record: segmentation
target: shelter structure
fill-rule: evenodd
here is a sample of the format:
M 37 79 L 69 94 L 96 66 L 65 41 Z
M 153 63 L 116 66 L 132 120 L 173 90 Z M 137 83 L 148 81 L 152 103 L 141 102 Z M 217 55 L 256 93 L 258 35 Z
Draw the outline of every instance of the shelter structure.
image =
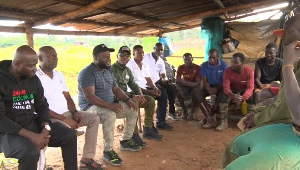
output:
M 71 35 L 122 36 L 133 36 L 137 37 L 152 36 L 160 36 L 165 33 L 181 30 L 189 29 L 200 26 L 202 19 L 206 17 L 215 16 L 220 16 L 229 21 L 241 18 L 246 16 L 253 15 L 252 11 L 256 9 L 278 4 L 278 3 L 289 2 L 288 0 L 195 0 L 104 0 L 10 0 L 12 1 L 0 0 L 0 20 L 11 20 L 24 21 L 24 23 L 14 27 L 4 26 L 0 26 L 0 32 L 26 33 L 28 45 L 33 46 L 33 34 Z M 50 24 L 64 27 L 73 26 L 78 31 L 72 31 L 45 29 L 38 28 L 40 25 Z

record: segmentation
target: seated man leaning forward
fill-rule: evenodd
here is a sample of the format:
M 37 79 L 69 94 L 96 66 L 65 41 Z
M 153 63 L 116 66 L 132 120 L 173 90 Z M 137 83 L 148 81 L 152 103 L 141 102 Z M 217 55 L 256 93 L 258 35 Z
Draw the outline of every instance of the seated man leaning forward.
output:
M 38 62 L 38 58 L 36 52 L 30 47 L 26 45 L 17 48 L 13 61 L 9 60 L 4 60 L 0 62 L 0 145 L 0 149 L 7 158 L 14 158 L 18 159 L 19 165 L 18 170 L 36 170 L 41 148 L 42 149 L 48 146 L 53 147 L 61 147 L 64 166 L 64 170 L 77 170 L 77 136 L 75 131 L 59 123 L 50 123 L 50 113 L 47 101 L 45 97 L 42 85 L 38 77 L 35 75 L 36 71 L 36 65 Z
M 149 69 L 147 64 L 144 63 L 144 54 L 143 47 L 140 45 L 135 45 L 133 48 L 133 52 L 134 58 L 129 61 L 126 66 L 130 69 L 133 75 L 135 81 L 139 86 L 141 89 L 143 94 L 151 96 L 157 100 L 158 100 L 157 105 L 157 121 L 156 125 L 158 129 L 165 130 L 169 130 L 169 131 L 173 130 L 173 126 L 167 124 L 165 118 L 166 118 L 167 98 L 167 94 L 166 89 L 162 88 L 161 86 L 160 90 L 154 83 L 150 77 Z M 156 130 L 153 125 L 153 130 L 158 134 L 157 130 Z M 158 59 L 162 60 L 161 58 Z
M 126 95 L 116 84 L 113 74 L 110 69 L 111 62 L 110 53 L 114 51 L 114 49 L 108 48 L 103 44 L 99 44 L 93 50 L 93 62 L 82 70 L 80 72 L 78 77 L 79 103 L 81 110 L 98 114 L 103 125 L 104 149 L 103 156 L 103 160 L 112 165 L 117 166 L 121 166 L 123 163 L 117 154 L 113 149 L 114 133 L 116 118 L 126 118 L 126 123 L 123 135 L 123 139 L 120 143 L 120 150 L 138 151 L 142 148 L 133 141 L 132 136 L 136 125 L 138 114 L 138 108 L 128 95 Z M 119 99 L 123 101 L 114 101 L 114 94 Z
M 163 136 L 156 132 L 155 128 L 153 124 L 153 116 L 155 108 L 155 99 L 149 95 L 143 95 L 143 94 L 139 86 L 135 81 L 131 71 L 126 65 L 129 62 L 130 58 L 131 52 L 130 48 L 126 46 L 122 46 L 119 50 L 118 55 L 118 60 L 111 67 L 111 69 L 113 73 L 117 83 L 118 87 L 125 92 L 125 94 L 129 96 L 134 100 L 138 102 L 140 107 L 144 107 L 145 109 L 145 115 L 143 133 L 143 138 L 158 140 L 162 140 Z M 142 140 L 138 134 L 138 127 L 136 126 L 133 136 L 133 140 L 139 145 L 143 147 L 146 147 L 147 143 Z M 128 91 L 128 87 L 133 91 L 129 92 Z
M 299 134 L 300 130 L 299 126 L 300 124 L 299 112 L 300 108 L 298 102 L 300 98 L 300 90 L 299 86 L 300 74 L 300 69 L 294 75 L 293 66 L 299 59 L 300 53 L 298 44 L 300 43 L 294 40 L 300 40 L 299 28 L 300 20 L 300 16 L 296 15 L 286 22 L 284 29 L 285 33 L 283 41 L 284 48 L 283 49 L 283 84 L 276 101 L 272 106 L 267 107 L 263 113 L 255 114 L 254 121 L 259 127 L 237 136 L 226 148 L 226 152 L 223 156 L 222 167 L 231 170 L 241 169 L 241 167 L 247 167 L 247 169 L 300 169 L 299 158 L 299 154 L 300 150 L 299 145 L 300 138 Z M 249 124 L 250 118 L 244 123 Z M 257 117 L 262 119 L 257 119 Z
M 200 89 L 200 79 L 201 81 L 200 74 L 200 66 L 193 63 L 193 58 L 191 53 L 185 53 L 183 56 L 184 64 L 179 66 L 177 71 L 176 82 L 176 86 L 184 100 L 184 101 L 180 103 L 183 108 L 183 113 L 182 118 L 186 119 L 191 120 L 193 119 L 193 115 L 194 107 L 196 103 L 195 99 L 198 97 Z M 188 109 L 184 102 L 185 101 L 192 96 L 192 107 Z
M 278 48 L 276 44 L 275 43 L 271 43 L 266 46 L 265 55 L 265 57 L 257 60 L 255 64 L 255 84 L 257 89 L 256 91 L 255 100 L 258 102 L 263 101 L 267 98 L 269 98 L 273 97 L 278 94 L 279 89 L 280 87 L 280 83 L 282 79 L 282 59 L 278 58 L 277 57 L 278 52 Z M 261 99 L 258 97 L 262 95 L 263 95 Z
M 61 72 L 54 70 L 57 67 L 58 61 L 56 50 L 50 46 L 44 46 L 39 49 L 38 58 L 39 56 L 40 65 L 37 70 L 36 74 L 39 78 L 43 86 L 44 90 L 44 94 L 49 104 L 50 114 L 52 122 L 58 122 L 64 125 L 69 128 L 76 129 L 82 125 L 87 126 L 85 138 L 85 143 L 83 148 L 83 152 L 80 169 L 91 168 L 98 169 L 103 169 L 103 166 L 101 164 L 94 161 L 96 150 L 97 139 L 98 129 L 100 122 L 100 117 L 96 114 L 94 114 L 82 111 L 77 111 L 75 104 L 73 100 L 70 95 L 64 76 Z
M 223 77 L 224 71 L 228 68 L 228 64 L 222 60 L 218 58 L 218 51 L 215 49 L 211 49 L 209 52 L 209 61 L 207 61 L 201 65 L 201 68 L 200 73 L 203 85 L 200 92 L 200 108 L 205 117 L 200 121 L 200 125 L 204 128 L 211 128 L 215 124 L 213 120 L 212 116 L 218 111 L 220 102 L 223 102 L 224 98 L 223 86 L 222 81 L 223 83 Z M 211 107 L 205 102 L 205 98 L 210 95 L 216 95 L 216 99 L 215 104 Z
M 232 105 L 237 106 L 241 104 L 241 102 L 245 101 L 249 104 L 254 104 L 253 92 L 254 88 L 254 73 L 253 69 L 246 65 L 244 65 L 245 57 L 242 53 L 235 53 L 232 58 L 231 63 L 231 67 L 230 67 L 224 72 L 223 81 L 223 86 L 224 92 L 227 96 L 228 98 L 228 102 L 224 103 L 220 103 L 220 109 L 221 123 L 218 128 L 217 131 L 222 131 L 228 127 L 228 105 Z

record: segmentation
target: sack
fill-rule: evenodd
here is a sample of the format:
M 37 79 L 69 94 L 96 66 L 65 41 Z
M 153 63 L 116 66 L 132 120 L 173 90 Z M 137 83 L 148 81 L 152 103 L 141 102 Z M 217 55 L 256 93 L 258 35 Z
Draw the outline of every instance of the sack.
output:
M 234 44 L 230 38 L 225 38 L 225 39 L 221 41 L 221 46 L 224 54 L 225 54 L 235 51 L 235 49 L 236 49 Z

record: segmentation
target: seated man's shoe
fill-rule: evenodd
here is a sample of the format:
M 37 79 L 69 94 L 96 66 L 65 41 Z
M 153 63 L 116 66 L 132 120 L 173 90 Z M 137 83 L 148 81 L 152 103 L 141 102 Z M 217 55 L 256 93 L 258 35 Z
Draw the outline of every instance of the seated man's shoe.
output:
M 123 162 L 116 152 L 113 150 L 106 152 L 104 150 L 102 159 L 106 162 L 114 166 L 120 166 L 124 163 Z
M 179 119 L 175 114 L 171 113 L 169 113 L 168 116 L 169 119 L 176 121 L 180 120 Z
M 134 142 L 132 138 L 128 140 L 124 140 L 120 141 L 120 150 L 129 151 L 136 152 L 142 149 L 142 147 Z
M 171 131 L 175 128 L 174 127 L 166 123 L 166 121 L 164 121 L 160 123 L 157 123 L 157 128 L 161 130 L 166 130 Z
M 203 124 L 204 126 L 207 122 L 207 120 L 205 116 L 199 123 L 199 125 L 202 129 L 203 128 Z
M 147 143 L 141 139 L 141 138 L 138 133 L 134 133 L 132 137 L 132 138 L 135 143 L 143 148 L 146 148 L 147 147 Z
M 216 131 L 222 131 L 228 128 L 228 123 L 226 122 L 221 122 L 221 123 L 216 129 Z
M 161 134 L 157 133 L 153 130 L 153 128 L 148 127 L 144 127 L 143 136 L 142 134 L 143 138 L 151 139 L 154 140 L 161 141 L 163 137 Z
M 154 125 L 153 123 L 152 125 L 152 131 L 157 135 L 162 137 L 163 139 L 163 135 L 159 133 L 157 129 Z

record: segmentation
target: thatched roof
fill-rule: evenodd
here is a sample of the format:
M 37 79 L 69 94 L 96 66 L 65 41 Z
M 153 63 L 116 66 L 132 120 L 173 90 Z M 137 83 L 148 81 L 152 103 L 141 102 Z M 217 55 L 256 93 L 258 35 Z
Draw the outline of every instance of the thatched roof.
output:
M 18 20 L 25 21 L 26 24 L 19 25 L 18 27 L 0 27 L 0 32 L 16 32 L 37 33 L 59 34 L 82 35 L 113 35 L 146 36 L 156 36 L 168 32 L 187 29 L 200 26 L 202 19 L 211 16 L 221 16 L 225 19 L 232 20 L 236 15 L 241 14 L 248 13 L 256 9 L 284 2 L 288 2 L 288 0 L 0 0 L 0 19 Z M 30 29 L 37 26 L 47 24 L 59 25 L 64 27 L 71 26 L 75 27 L 78 31 L 62 31 L 52 30 Z

